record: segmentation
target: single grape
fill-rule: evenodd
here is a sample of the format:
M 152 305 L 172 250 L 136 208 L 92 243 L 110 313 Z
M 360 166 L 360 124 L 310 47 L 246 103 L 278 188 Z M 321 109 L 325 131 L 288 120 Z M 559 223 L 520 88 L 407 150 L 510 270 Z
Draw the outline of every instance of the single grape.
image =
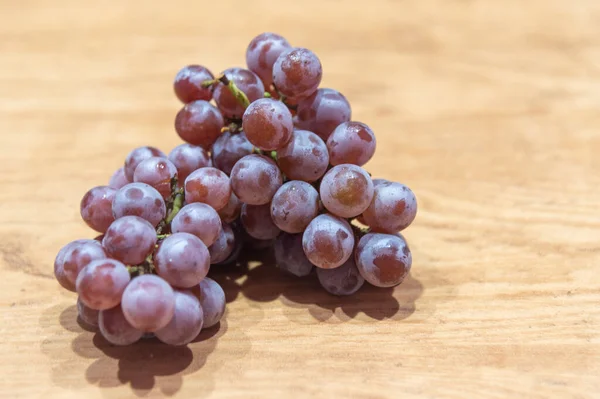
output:
M 154 249 L 157 240 L 155 228 L 146 220 L 136 216 L 125 216 L 116 220 L 111 225 L 107 231 L 103 240 L 102 244 L 109 256 L 122 262 L 128 265 L 136 265 L 141 264 Z
M 273 160 L 265 156 L 255 154 L 251 154 L 244 157 L 236 163 L 231 173 L 231 185 L 234 192 L 242 202 L 252 205 L 259 205 L 268 204 L 271 200 L 275 193 L 283 183 L 283 178 L 280 170 Z
M 297 112 L 297 126 L 301 129 L 308 130 L 313 132 L 320 136 L 323 140 L 327 140 L 330 135 L 338 125 L 349 121 L 351 117 L 351 106 L 345 97 L 339 92 L 335 90 L 327 88 L 321 88 L 309 97 L 298 103 Z
M 184 143 L 174 148 L 168 156 L 169 160 L 176 166 L 178 173 L 178 180 L 181 185 L 191 173 L 199 168 L 212 166 L 212 162 L 209 154 L 204 148 L 187 143 Z
M 237 133 L 225 132 L 217 139 L 212 148 L 212 160 L 215 167 L 221 170 L 228 175 L 230 175 L 232 169 L 237 162 L 245 156 L 253 153 L 254 146 L 249 142 L 244 132 Z
M 359 271 L 363 278 L 374 286 L 383 287 L 391 287 L 400 284 L 409 272 L 412 264 L 412 256 L 409 248 L 404 238 L 399 235 L 372 233 L 368 233 L 360 239 L 355 252 L 355 260 Z
M 129 270 L 120 262 L 113 259 L 102 259 L 90 262 L 79 274 L 76 282 L 76 286 L 79 298 L 85 305 L 93 309 L 102 310 L 112 308 L 120 303 L 123 292 L 130 281 Z
M 201 281 L 197 288 L 192 291 L 198 298 L 204 314 L 204 323 L 203 328 L 209 328 L 217 324 L 224 315 L 226 304 L 226 299 L 225 294 L 221 286 L 215 281 L 209 278 L 206 278 Z
M 88 226 L 101 233 L 104 233 L 108 227 L 114 220 L 112 212 L 112 204 L 115 196 L 116 190 L 107 186 L 99 186 L 93 188 L 86 193 L 80 203 L 80 210 L 81 216 Z
M 206 246 L 197 236 L 184 232 L 172 234 L 161 242 L 154 256 L 154 264 L 158 275 L 173 286 L 181 288 L 189 288 L 197 284 L 207 275 L 210 264 L 210 256 Z
M 273 222 L 270 212 L 270 204 L 260 205 L 253 205 L 243 204 L 240 219 L 245 230 L 250 236 L 260 240 L 270 240 L 275 238 L 281 231 Z
M 156 189 L 149 185 L 141 182 L 136 182 L 127 185 L 118 190 L 112 204 L 112 212 L 115 219 L 121 218 L 125 216 L 137 216 L 148 221 L 155 226 L 166 217 L 166 205 L 162 196 Z
M 352 254 L 355 240 L 351 226 L 346 220 L 329 214 L 323 214 L 316 217 L 308 226 L 304 232 L 302 241 L 304 252 L 311 263 L 320 268 L 335 268 L 340 266 L 349 259 Z
M 280 54 L 273 66 L 273 83 L 280 92 L 287 97 L 294 99 L 299 99 L 307 97 L 313 94 L 317 89 L 321 81 L 322 75 L 322 66 L 318 57 L 310 50 L 303 48 L 294 48 Z
M 77 303 L 77 307 L 79 319 L 89 327 L 98 327 L 99 321 L 98 323 L 99 312 L 98 310 L 90 308 L 83 303 L 78 296 Z
M 417 209 L 417 201 L 413 192 L 406 186 L 400 183 L 385 181 L 376 185 L 374 191 L 374 195 L 370 205 L 363 213 L 365 224 L 369 226 L 374 232 L 391 233 L 395 233 L 404 229 L 410 225 L 416 217 Z
M 360 122 L 356 122 L 352 121 L 343 123 L 336 128 L 327 140 L 327 146 L 329 153 L 330 161 L 331 165 L 350 164 L 361 166 L 368 162 L 375 153 L 376 146 L 376 142 L 374 134 L 368 126 Z
M 194 203 L 184 206 L 177 214 L 171 224 L 171 229 L 173 233 L 183 232 L 192 234 L 198 237 L 207 247 L 212 245 L 218 238 L 222 228 L 222 222 L 217 212 L 209 205 L 202 203 Z
M 120 167 L 111 177 L 108 186 L 116 190 L 120 189 L 122 187 L 130 182 L 125 174 L 125 172 L 124 167 Z
M 317 190 L 308 183 L 301 181 L 289 181 L 280 187 L 274 196 L 271 203 L 271 216 L 274 223 L 280 229 L 288 233 L 299 233 L 305 230 L 308 225 L 319 213 L 319 196 Z
M 365 281 L 359 272 L 352 255 L 342 266 L 332 269 L 317 268 L 317 277 L 322 287 L 328 292 L 334 295 L 343 296 L 351 295 L 357 292 L 363 285 Z
M 168 324 L 155 332 L 155 336 L 161 341 L 170 345 L 185 345 L 189 343 L 197 337 L 203 327 L 204 319 L 203 310 L 198 299 L 190 291 L 174 291 L 174 314 Z
M 305 130 L 295 130 L 292 138 L 289 143 L 277 152 L 277 162 L 282 171 L 289 179 L 300 180 L 308 182 L 314 182 L 323 176 L 327 170 L 329 163 L 329 157 L 326 145 L 320 137 L 313 133 Z
M 62 287 L 70 291 L 75 292 L 75 280 L 71 281 L 68 279 L 64 269 L 64 260 L 65 256 L 68 252 L 72 251 L 72 248 L 82 242 L 84 242 L 87 240 L 77 240 L 67 244 L 60 249 L 55 259 L 54 264 L 54 273 L 56 279 Z
M 209 250 L 210 260 L 211 264 L 219 263 L 227 259 L 232 253 L 235 247 L 235 235 L 232 229 L 228 224 L 224 223 L 217 239 L 208 249 Z
M 99 314 L 98 322 L 101 334 L 107 341 L 114 345 L 124 346 L 133 344 L 143 337 L 144 332 L 133 327 L 127 320 L 124 315 L 123 310 L 121 305 L 117 305 L 116 307 L 100 311 Z
M 286 105 L 279 101 L 269 98 L 263 98 L 252 103 L 246 110 L 243 116 L 243 129 L 250 143 L 262 150 L 276 150 L 284 146 L 290 141 L 294 127 L 293 123 L 292 116 Z
M 230 264 L 236 262 L 245 244 L 245 239 L 247 235 L 241 226 L 231 225 L 231 230 L 233 231 L 234 237 L 233 248 L 230 254 L 223 260 L 219 262 L 211 262 L 212 264 L 225 265 Z M 209 253 L 213 253 L 217 251 L 216 248 L 212 250 L 209 247 Z M 211 247 L 215 247 L 219 241 L 219 240 Z M 225 228 L 223 231 L 225 232 Z
M 292 234 L 282 233 L 276 238 L 274 245 L 274 254 L 276 263 L 279 268 L 298 277 L 303 277 L 309 275 L 313 268 L 313 264 L 309 261 L 304 252 L 302 244 L 302 234 Z
M 320 196 L 324 206 L 330 212 L 338 216 L 345 218 L 355 217 L 359 215 L 367 209 L 372 200 L 374 191 L 373 184 L 369 175 L 365 170 L 358 166 L 350 164 L 343 164 L 334 167 L 326 173 L 321 182 L 320 187 Z
M 250 43 L 246 51 L 246 62 L 248 69 L 258 75 L 267 89 L 272 85 L 272 77 L 273 65 L 281 53 L 292 48 L 286 39 L 276 33 L 265 32 L 255 37 Z
M 258 76 L 250 70 L 239 68 L 230 68 L 221 73 L 230 81 L 233 81 L 236 87 L 246 95 L 250 103 L 264 97 L 265 88 L 262 82 Z M 231 90 L 219 81 L 214 88 L 213 97 L 219 109 L 225 118 L 234 119 L 240 119 L 244 113 L 246 107 L 239 102 L 230 91 Z
M 229 201 L 232 190 L 229 177 L 223 172 L 213 167 L 204 167 L 192 172 L 185 181 L 185 198 L 187 203 L 199 202 L 208 204 L 217 211 L 225 207 Z
M 144 183 L 150 185 L 158 191 L 164 199 L 168 199 L 172 195 L 171 185 L 172 180 L 178 177 L 178 172 L 176 167 L 169 159 L 157 157 L 153 157 L 145 160 L 139 164 L 134 173 L 134 181 Z
M 63 248 L 57 257 L 54 268 L 63 269 L 64 277 L 68 282 L 69 287 L 75 284 L 78 276 L 85 267 L 92 262 L 98 260 L 103 260 L 107 258 L 107 254 L 98 241 L 86 239 L 84 240 L 77 240 L 69 244 Z M 62 259 L 58 259 L 60 255 Z
M 136 148 L 129 153 L 127 157 L 125 162 L 124 169 L 126 177 L 129 182 L 133 182 L 134 173 L 139 163 L 146 159 L 153 157 L 161 157 L 166 158 L 166 154 L 165 154 L 160 150 L 154 147 L 146 146 Z
M 174 91 L 178 99 L 182 102 L 186 104 L 196 100 L 201 100 L 210 101 L 212 98 L 212 92 L 210 87 L 203 87 L 202 83 L 205 81 L 214 79 L 213 74 L 205 67 L 198 65 L 188 65 L 181 69 L 177 74 L 174 81 Z
M 232 192 L 228 202 L 226 206 L 218 211 L 218 213 L 222 221 L 226 223 L 230 223 L 236 220 L 239 216 L 241 211 L 242 203 L 232 190 Z
M 123 294 L 121 305 L 126 320 L 135 328 L 147 332 L 154 332 L 166 326 L 173 316 L 175 305 L 175 297 L 174 292 L 170 285 L 164 280 L 158 276 L 149 274 L 145 274 L 138 277 L 134 278 L 126 288 Z
M 223 117 L 218 109 L 208 102 L 203 100 L 197 100 L 185 105 L 178 113 L 175 120 L 175 129 L 181 139 L 191 144 L 203 147 L 208 150 L 213 144 L 219 136 L 224 125 Z

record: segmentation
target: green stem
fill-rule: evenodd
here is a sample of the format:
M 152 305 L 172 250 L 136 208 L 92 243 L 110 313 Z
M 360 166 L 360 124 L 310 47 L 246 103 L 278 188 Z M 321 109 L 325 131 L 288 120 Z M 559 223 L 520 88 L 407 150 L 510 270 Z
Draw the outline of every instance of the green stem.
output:
M 228 79 L 224 74 L 217 79 L 222 83 L 227 86 L 230 91 L 240 104 L 244 106 L 245 108 L 249 106 L 250 102 L 248 98 L 245 93 L 238 88 L 233 81 Z
M 209 87 L 213 85 L 218 81 L 216 80 L 204 80 L 201 85 L 205 88 Z
M 183 190 L 180 190 L 175 196 L 172 209 L 169 214 L 165 220 L 165 221 L 167 225 L 171 223 L 177 214 L 181 209 L 183 207 L 184 197 Z
M 265 98 L 272 98 L 272 96 L 269 92 L 265 92 L 264 95 Z
M 277 152 L 275 151 L 271 151 L 270 154 L 271 159 L 275 162 L 277 162 Z
M 170 236 L 170 234 L 157 234 L 157 239 L 160 240 L 164 239 Z

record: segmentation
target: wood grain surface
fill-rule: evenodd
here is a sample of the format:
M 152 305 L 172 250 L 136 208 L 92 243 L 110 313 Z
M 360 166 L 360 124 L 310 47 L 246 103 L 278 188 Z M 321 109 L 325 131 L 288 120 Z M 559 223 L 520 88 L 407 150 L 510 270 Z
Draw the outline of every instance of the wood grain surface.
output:
M 598 398 L 600 393 L 600 5 L 597 0 L 522 0 L 218 1 L 152 1 L 4 0 L 0 2 L 0 271 L 0 307 L 0 398 L 152 398 L 166 396 L 181 398 Z M 324 294 L 313 280 L 295 280 L 278 274 L 270 259 L 250 259 L 250 272 L 231 276 L 224 283 L 229 302 L 226 320 L 186 348 L 169 348 L 150 342 L 123 349 L 112 347 L 76 323 L 75 295 L 62 290 L 53 278 L 52 263 L 57 250 L 70 240 L 95 236 L 79 219 L 79 200 L 88 188 L 105 183 L 132 147 L 151 143 L 167 151 L 179 143 L 172 124 L 179 105 L 172 92 L 172 79 L 179 68 L 188 63 L 202 63 L 217 72 L 230 66 L 244 66 L 244 51 L 251 38 L 262 31 L 275 31 L 319 54 L 324 66 L 323 86 L 343 91 L 353 105 L 353 119 L 371 124 L 378 138 L 378 151 L 367 167 L 376 176 L 404 182 L 416 192 L 421 207 L 416 221 L 406 232 L 414 257 L 412 277 L 394 290 L 363 289 L 354 298 L 338 299 Z

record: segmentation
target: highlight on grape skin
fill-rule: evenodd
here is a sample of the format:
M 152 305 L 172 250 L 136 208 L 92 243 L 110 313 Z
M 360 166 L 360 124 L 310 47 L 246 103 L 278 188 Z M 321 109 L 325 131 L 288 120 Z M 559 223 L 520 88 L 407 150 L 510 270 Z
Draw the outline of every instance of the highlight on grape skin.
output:
M 293 46 L 282 36 L 267 31 L 253 38 L 244 51 L 248 69 L 233 67 L 216 76 L 202 64 L 189 64 L 177 72 L 171 86 L 181 109 L 176 113 L 173 138 L 179 137 L 184 142 L 175 144 L 168 156 L 155 146 L 141 146 L 133 149 L 107 178 L 107 185 L 92 187 L 80 202 L 80 215 L 86 224 L 100 234 L 94 239 L 75 240 L 61 248 L 54 261 L 54 274 L 61 287 L 76 293 L 78 316 L 83 326 L 98 330 L 113 345 L 131 345 L 145 336 L 153 336 L 166 345 L 186 345 L 196 340 L 203 329 L 217 326 L 226 313 L 225 290 L 211 277 L 233 281 L 227 272 L 248 273 L 239 266 L 246 261 L 246 253 L 274 253 L 274 265 L 264 264 L 260 268 L 277 267 L 291 278 L 300 277 L 335 296 L 354 295 L 366 282 L 377 287 L 394 287 L 403 281 L 412 267 L 412 256 L 406 240 L 398 232 L 407 228 L 417 216 L 417 196 L 406 185 L 372 177 L 362 166 L 373 158 L 377 144 L 375 135 L 368 125 L 354 120 L 349 100 L 337 89 L 319 87 L 324 71 L 318 56 L 308 49 Z

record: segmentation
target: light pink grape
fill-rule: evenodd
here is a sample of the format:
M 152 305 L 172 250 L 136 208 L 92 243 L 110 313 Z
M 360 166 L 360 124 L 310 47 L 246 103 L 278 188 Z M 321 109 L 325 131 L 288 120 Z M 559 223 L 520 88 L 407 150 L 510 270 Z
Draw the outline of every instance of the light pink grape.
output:
M 295 130 L 292 138 L 289 143 L 277 152 L 277 162 L 283 173 L 289 178 L 295 180 L 300 180 L 308 182 L 314 182 L 323 176 L 327 170 L 329 163 L 329 157 L 326 145 L 321 138 L 314 133 L 304 130 Z
M 205 278 L 198 286 L 198 290 L 194 290 L 200 302 L 200 304 L 203 310 L 204 318 L 204 323 L 203 328 L 209 328 L 217 324 L 221 319 L 225 313 L 226 301 L 225 293 L 220 285 L 215 281 L 209 278 Z
M 373 184 L 369 175 L 366 171 L 358 166 L 350 164 L 343 164 L 334 167 L 325 174 L 320 185 L 320 197 L 323 204 L 328 211 L 337 216 L 345 218 L 350 218 L 358 216 L 368 208 L 373 197 L 374 189 Z
M 273 82 L 277 89 L 285 96 L 294 99 L 299 99 L 307 97 L 313 94 L 317 89 L 321 81 L 322 75 L 322 66 L 318 57 L 310 50 L 303 48 L 294 48 L 280 54 L 273 66 Z
M 245 231 L 251 236 L 260 240 L 269 240 L 275 238 L 281 231 L 273 222 L 270 212 L 270 204 L 260 205 L 255 205 L 243 204 L 240 218 Z
M 177 74 L 174 80 L 174 91 L 179 100 L 184 103 L 189 103 L 196 100 L 201 100 L 210 101 L 212 98 L 212 92 L 210 87 L 204 87 L 202 83 L 205 81 L 214 79 L 213 75 L 206 67 L 199 65 L 188 65 L 181 69 Z
M 259 76 L 267 90 L 272 83 L 272 75 L 273 65 L 281 53 L 292 48 L 286 39 L 277 34 L 269 32 L 265 32 L 252 39 L 246 51 L 246 63 L 249 69 Z
M 376 145 L 376 140 L 373 131 L 366 125 L 360 122 L 346 122 L 338 126 L 331 134 L 327 140 L 327 146 L 329 153 L 330 162 L 332 165 L 349 164 L 353 164 L 361 166 L 368 162 L 375 153 Z
M 178 177 L 178 171 L 176 167 L 169 159 L 157 157 L 153 157 L 145 160 L 139 164 L 134 173 L 134 181 L 147 184 L 156 189 L 164 199 L 171 197 L 172 180 Z
M 217 139 L 212 148 L 212 160 L 215 167 L 221 170 L 229 176 L 235 164 L 242 158 L 253 153 L 254 146 L 249 142 L 244 132 L 237 133 L 225 132 Z
M 187 203 L 201 202 L 209 205 L 218 211 L 227 205 L 232 191 L 229 177 L 223 172 L 213 167 L 205 167 L 197 170 L 190 174 L 185 181 L 185 198 Z
M 210 256 L 206 246 L 197 236 L 183 232 L 179 232 L 171 235 L 161 242 L 154 256 L 154 264 L 158 275 L 173 286 L 181 288 L 189 288 L 197 284 L 207 275 L 210 264 Z
M 125 171 L 123 166 L 116 171 L 114 173 L 111 177 L 108 186 L 116 190 L 120 189 L 122 187 L 130 182 L 125 174 Z
M 230 198 L 226 206 L 218 211 L 219 216 L 220 216 L 223 222 L 227 223 L 231 223 L 235 221 L 239 216 L 241 211 L 242 203 L 232 190 Z
M 79 319 L 89 327 L 98 327 L 99 321 L 98 322 L 99 315 L 99 311 L 86 306 L 78 296 L 77 303 L 77 307 Z
M 363 285 L 365 281 L 359 272 L 352 256 L 341 266 L 336 268 L 330 269 L 317 268 L 316 272 L 320 284 L 326 291 L 334 295 L 343 296 L 351 295 L 357 292 Z
M 316 189 L 306 182 L 293 180 L 286 183 L 280 187 L 274 196 L 271 203 L 271 216 L 274 224 L 280 229 L 288 233 L 299 233 L 305 230 L 308 225 L 319 213 L 319 195 Z
M 209 251 L 211 264 L 219 263 L 225 261 L 233 252 L 235 248 L 236 244 L 236 238 L 234 233 L 231 227 L 226 223 L 224 223 L 217 239 L 208 249 Z
M 188 344 L 196 338 L 202 329 L 204 321 L 204 317 L 203 310 L 198 299 L 190 291 L 174 291 L 174 314 L 168 324 L 155 332 L 155 336 L 161 341 L 166 344 L 179 346 Z
M 90 262 L 79 274 L 76 283 L 76 288 L 79 295 L 79 299 L 87 306 L 92 309 L 101 310 L 112 308 L 120 303 L 122 294 L 130 280 L 130 276 L 126 267 L 119 261 L 112 259 L 102 259 Z
M 188 143 L 184 143 L 174 148 L 170 153 L 168 157 L 171 162 L 176 166 L 178 173 L 178 179 L 181 186 L 187 177 L 194 171 L 200 168 L 205 167 L 212 166 L 212 162 L 209 153 L 205 149 L 200 146 L 193 145 Z
M 89 227 L 103 234 L 114 219 L 112 212 L 112 204 L 117 190 L 107 186 L 99 186 L 93 188 L 86 193 L 82 199 L 80 205 L 80 213 L 82 218 Z
M 129 182 L 133 182 L 134 173 L 139 163 L 146 159 L 153 157 L 161 157 L 166 158 L 166 154 L 165 154 L 160 150 L 154 147 L 148 146 L 144 146 L 133 149 L 128 155 L 125 161 L 124 170 L 126 177 Z
M 221 220 L 218 213 L 209 205 L 202 203 L 194 203 L 184 206 L 177 214 L 171 224 L 171 229 L 173 233 L 186 232 L 194 235 L 201 239 L 207 247 L 212 245 L 217 239 L 221 231 Z
M 318 267 L 329 269 L 338 267 L 348 260 L 352 254 L 355 241 L 353 232 L 349 223 L 344 219 L 327 214 L 323 214 L 318 216 L 312 221 L 304 232 L 302 241 L 304 252 L 311 263 Z
M 373 198 L 369 206 L 363 213 L 364 222 L 375 232 L 391 233 L 395 233 L 404 229 L 410 225 L 416 217 L 417 209 L 417 201 L 413 192 L 406 186 L 400 183 L 384 181 L 379 183 L 375 186 Z
M 102 245 L 110 257 L 118 260 L 128 265 L 136 265 L 141 264 L 154 249 L 157 240 L 155 228 L 147 221 L 137 216 L 125 216 L 116 220 L 111 225 L 107 231 L 103 240 Z
M 357 246 L 355 254 L 356 265 L 360 273 L 369 283 L 378 287 L 391 287 L 400 284 L 408 274 L 412 265 L 412 256 L 409 248 L 406 242 L 402 236 L 395 234 L 391 234 L 369 233 L 362 237 Z
M 243 116 L 243 128 L 247 138 L 257 148 L 268 151 L 280 149 L 290 141 L 294 127 L 291 114 L 286 105 L 279 101 L 269 98 L 263 98 L 252 103 L 246 110 Z
M 161 194 L 154 188 L 146 183 L 136 182 L 127 185 L 118 190 L 112 204 L 112 210 L 115 220 L 127 216 L 137 216 L 146 220 L 155 226 L 166 217 L 166 204 Z
M 283 178 L 281 173 L 274 161 L 267 157 L 262 155 L 252 154 L 244 157 L 236 163 L 231 173 L 231 185 L 234 192 L 242 202 L 252 205 L 261 205 L 269 203 L 277 190 L 283 183 Z
M 67 245 L 62 255 L 62 259 L 57 259 L 59 268 L 62 268 L 64 276 L 69 283 L 74 285 L 80 272 L 90 263 L 97 260 L 102 260 L 107 258 L 107 254 L 98 241 L 86 239 L 87 240 L 78 240 Z
M 124 346 L 133 344 L 143 337 L 144 332 L 132 326 L 127 320 L 124 315 L 121 305 L 117 305 L 116 307 L 100 311 L 98 321 L 100 331 L 103 337 L 109 342 L 114 345 Z
M 264 96 L 265 89 L 263 83 L 256 74 L 249 70 L 241 68 L 230 68 L 222 72 L 229 81 L 233 81 L 237 88 L 246 95 L 250 103 L 255 101 Z M 213 97 L 219 109 L 225 118 L 234 119 L 238 119 L 242 117 L 246 108 L 234 97 L 229 88 L 222 83 L 217 83 L 214 89 Z
M 177 113 L 175 120 L 175 129 L 180 138 L 188 143 L 200 146 L 208 150 L 213 144 L 219 136 L 224 125 L 224 120 L 220 111 L 209 102 L 202 100 L 198 100 L 187 104 Z
M 122 310 L 127 321 L 136 329 L 146 332 L 154 332 L 166 326 L 170 321 L 174 314 L 175 302 L 175 297 L 174 292 L 170 285 L 163 279 L 155 275 L 147 274 L 134 278 L 124 291 L 121 303 Z
M 339 92 L 335 90 L 327 88 L 321 88 L 309 97 L 299 103 L 297 109 L 297 126 L 301 129 L 308 130 L 313 132 L 320 136 L 323 140 L 327 140 L 330 135 L 338 125 L 350 120 L 351 116 L 351 108 L 347 99 Z

